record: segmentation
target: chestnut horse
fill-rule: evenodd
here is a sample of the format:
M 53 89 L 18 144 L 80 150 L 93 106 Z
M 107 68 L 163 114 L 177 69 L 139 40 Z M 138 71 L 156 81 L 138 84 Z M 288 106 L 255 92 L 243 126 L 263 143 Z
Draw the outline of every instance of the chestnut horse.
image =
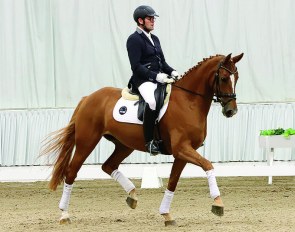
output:
M 160 206 L 160 214 L 164 216 L 166 226 L 176 224 L 169 211 L 176 187 L 182 172 L 187 162 L 201 167 L 207 174 L 210 195 L 213 200 L 212 212 L 221 217 L 224 212 L 224 206 L 221 199 L 212 163 L 196 151 L 202 144 L 206 136 L 207 128 L 207 117 L 213 98 L 222 105 L 222 112 L 225 117 L 232 117 L 237 111 L 235 88 L 238 77 L 237 69 L 235 64 L 243 57 L 243 53 L 235 57 L 219 55 L 212 56 L 204 59 L 185 73 L 182 77 L 173 84 L 169 105 L 165 114 L 159 123 L 159 128 L 165 152 L 163 153 L 173 155 L 174 160 L 167 188 Z M 124 123 L 115 121 L 113 117 L 113 109 L 117 101 L 121 96 L 121 89 L 108 87 L 101 89 L 82 99 L 76 108 L 68 125 L 64 128 L 52 133 L 48 138 L 41 154 L 57 154 L 51 179 L 49 183 L 49 188 L 55 191 L 59 184 L 64 183 L 63 194 L 59 206 L 62 211 L 61 223 L 70 222 L 68 211 L 69 202 L 74 180 L 83 163 L 93 150 L 103 136 L 115 144 L 115 150 L 102 166 L 102 170 L 113 177 L 124 189 L 128 195 L 126 202 L 131 208 L 135 208 L 137 204 L 137 198 L 134 184 L 117 169 L 122 161 L 131 154 L 134 150 L 145 151 L 145 146 L 142 125 Z M 72 152 L 75 146 L 75 151 L 72 157 Z

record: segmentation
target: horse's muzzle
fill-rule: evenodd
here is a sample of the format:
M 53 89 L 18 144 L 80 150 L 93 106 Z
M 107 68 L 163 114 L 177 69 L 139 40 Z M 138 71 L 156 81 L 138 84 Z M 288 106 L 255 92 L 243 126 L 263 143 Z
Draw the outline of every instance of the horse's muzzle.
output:
M 222 112 L 225 117 L 229 118 L 236 114 L 238 110 L 237 107 L 233 107 L 228 104 L 226 105 L 222 108 Z

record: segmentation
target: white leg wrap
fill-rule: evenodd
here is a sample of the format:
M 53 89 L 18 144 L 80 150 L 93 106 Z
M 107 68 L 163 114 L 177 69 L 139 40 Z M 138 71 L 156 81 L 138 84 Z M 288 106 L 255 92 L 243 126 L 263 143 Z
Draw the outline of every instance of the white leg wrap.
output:
M 112 172 L 111 177 L 118 182 L 119 182 L 119 183 L 124 189 L 128 194 L 132 191 L 131 190 L 135 189 L 135 187 L 133 183 L 126 177 L 125 177 L 123 173 L 122 173 L 117 169 Z
M 73 185 L 71 185 L 64 183 L 63 192 L 62 197 L 59 204 L 59 208 L 64 211 L 68 211 L 69 204 L 70 198 L 71 193 Z
M 167 189 L 166 188 L 165 193 L 160 206 L 159 211 L 160 214 L 164 214 L 169 213 L 170 209 L 170 206 L 172 202 L 174 194 L 174 192 L 172 192 Z
M 206 172 L 208 180 L 209 187 L 210 191 L 210 195 L 212 199 L 214 199 L 219 196 L 220 196 L 220 192 L 218 187 L 217 185 L 214 169 L 207 171 Z

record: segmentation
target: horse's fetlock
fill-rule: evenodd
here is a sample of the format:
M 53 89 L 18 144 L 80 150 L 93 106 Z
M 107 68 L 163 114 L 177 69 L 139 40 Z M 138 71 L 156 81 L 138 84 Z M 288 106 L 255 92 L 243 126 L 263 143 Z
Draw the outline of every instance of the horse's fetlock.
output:
M 66 175 L 65 182 L 70 185 L 73 184 L 73 183 L 77 176 L 77 173 L 73 172 L 74 171 L 67 170 L 66 174 L 65 177 Z
M 112 172 L 111 168 L 106 164 L 102 164 L 101 168 L 104 172 L 109 174 L 110 173 Z
M 113 167 L 108 164 L 104 164 L 106 163 L 102 164 L 101 169 L 106 173 L 110 175 L 111 175 L 114 170 L 118 169 L 118 167 Z

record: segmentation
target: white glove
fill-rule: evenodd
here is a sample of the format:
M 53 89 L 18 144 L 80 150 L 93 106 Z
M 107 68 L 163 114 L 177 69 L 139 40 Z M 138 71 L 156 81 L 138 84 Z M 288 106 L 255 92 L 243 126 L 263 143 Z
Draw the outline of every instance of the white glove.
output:
M 173 83 L 174 81 L 174 79 L 170 78 L 168 78 L 168 75 L 164 73 L 158 73 L 156 77 L 156 80 L 161 83 Z
M 171 75 L 174 80 L 178 80 L 182 78 L 181 77 L 178 72 L 174 70 L 174 71 L 171 72 Z

